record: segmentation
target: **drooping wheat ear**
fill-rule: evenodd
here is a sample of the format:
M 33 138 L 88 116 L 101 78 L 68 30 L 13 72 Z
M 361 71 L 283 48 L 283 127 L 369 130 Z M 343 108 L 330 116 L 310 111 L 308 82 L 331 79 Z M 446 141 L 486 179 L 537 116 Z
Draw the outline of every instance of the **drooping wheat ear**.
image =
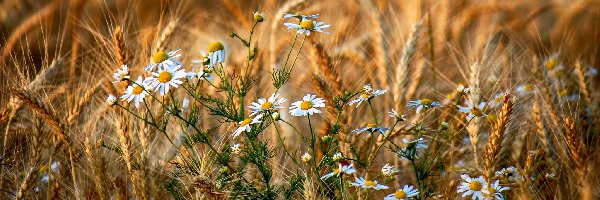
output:
M 503 106 L 493 127 L 491 133 L 485 152 L 484 161 L 484 174 L 489 184 L 490 183 L 494 167 L 494 163 L 497 155 L 498 155 L 504 135 L 509 125 L 510 119 L 513 109 L 513 103 L 511 99 L 510 100 L 510 95 L 506 95 Z
M 397 94 L 401 94 L 404 93 L 407 87 L 410 74 L 410 64 L 412 60 L 417 49 L 418 40 L 419 36 L 419 31 L 421 27 L 422 21 L 420 21 L 414 25 L 410 35 L 404 45 L 402 54 L 399 62 L 396 68 L 395 73 L 395 86 L 394 91 L 395 90 Z M 399 95 L 394 95 L 394 102 L 399 105 L 404 99 L 400 99 L 406 97 Z
M 22 181 L 17 191 L 16 200 L 24 199 L 26 192 L 32 187 L 32 182 L 36 180 L 34 177 L 36 177 L 39 171 L 39 167 L 41 155 L 42 147 L 41 141 L 44 137 L 42 130 L 41 132 L 42 126 L 42 122 L 38 119 L 34 119 L 35 124 L 34 127 L 36 135 L 32 136 L 31 140 L 32 154 L 28 157 L 33 158 L 30 162 L 30 168 L 27 172 Z
M 92 97 L 96 94 L 96 89 L 102 85 L 103 84 L 104 84 L 105 79 L 101 78 L 98 82 L 91 87 L 90 88 L 86 88 L 86 90 L 76 103 L 73 108 L 69 113 L 69 115 L 67 119 L 67 124 L 72 124 L 76 120 L 80 113 L 82 108 L 89 104 L 93 99 Z
M 577 76 L 577 80 L 579 87 L 580 92 L 582 97 L 583 97 L 586 106 L 592 106 L 592 102 L 590 90 L 589 90 L 587 82 L 587 77 L 586 75 L 587 71 L 578 60 L 575 64 L 575 71 Z
M 118 67 L 127 63 L 126 59 L 126 55 L 124 37 L 122 27 L 118 26 L 114 29 L 113 36 L 114 50 L 115 56 L 117 60 Z
M 86 137 L 84 143 L 86 156 L 92 170 L 92 177 L 95 187 L 100 198 L 98 199 L 107 199 L 108 197 L 108 191 L 106 187 L 106 183 L 104 178 L 102 178 L 107 176 L 103 173 L 101 163 L 97 161 L 102 159 L 101 155 L 95 153 L 93 144 L 90 143 L 90 141 L 89 137 Z
M 153 48 L 152 53 L 159 52 L 157 51 L 162 51 L 165 49 L 165 45 L 167 41 L 172 36 L 174 32 L 177 27 L 178 23 L 178 19 L 174 19 L 174 20 L 169 21 L 169 23 L 165 26 L 158 39 L 156 43 L 156 46 Z
M 329 84 L 325 81 L 324 81 L 322 77 L 318 76 L 317 74 L 313 74 L 312 79 L 312 84 L 314 85 L 318 95 L 323 97 L 328 100 L 329 100 L 333 99 L 332 92 L 330 86 L 332 84 Z M 329 115 L 326 115 L 329 121 L 333 120 L 331 119 L 336 116 L 336 111 L 334 107 L 330 106 L 326 109 L 328 114 Z
M 39 115 L 53 130 L 53 131 L 60 140 L 65 143 L 69 156 L 71 175 L 72 180 L 75 193 L 75 198 L 80 200 L 79 189 L 75 171 L 76 169 L 71 144 L 72 146 L 72 142 L 70 139 L 65 133 L 63 126 L 49 111 L 50 109 L 43 103 L 35 98 L 31 95 L 23 91 L 13 92 L 13 96 L 22 101 L 23 105 L 28 107 Z
M 131 179 L 133 189 L 132 190 L 135 196 L 141 199 L 146 199 L 145 192 L 140 191 L 139 185 L 140 186 L 137 174 L 135 172 L 133 166 L 134 161 L 132 155 L 130 143 L 130 137 L 128 123 L 125 119 L 115 119 L 114 121 L 120 146 L 121 147 L 122 157 L 126 165 L 129 174 Z
M 540 62 L 538 58 L 534 56 L 532 61 L 534 74 L 540 81 L 541 87 L 539 87 L 542 95 L 540 96 L 544 106 L 547 110 L 550 117 L 550 122 L 552 122 L 552 126 L 561 127 L 560 123 L 560 119 L 557 108 L 561 107 L 556 105 L 554 100 L 557 95 L 551 89 L 552 87 L 550 77 L 545 67 L 541 67 Z
M 339 75 L 336 71 L 334 66 L 332 62 L 332 59 L 324 48 L 322 44 L 316 42 L 311 38 L 308 39 L 313 47 L 312 55 L 313 53 L 313 58 L 316 58 L 317 70 L 321 70 L 324 76 L 327 80 L 329 86 L 331 86 L 332 92 L 335 94 L 340 94 L 342 89 L 341 90 L 342 83 Z
M 19 26 L 14 29 L 11 33 L 9 37 L 4 44 L 2 48 L 2 52 L 0 55 L 0 67 L 4 63 L 6 63 L 6 60 L 12 51 L 13 47 L 23 38 L 22 36 L 29 32 L 33 27 L 39 27 L 42 20 L 48 18 L 60 5 L 60 1 L 53 1 L 33 15 L 21 22 Z

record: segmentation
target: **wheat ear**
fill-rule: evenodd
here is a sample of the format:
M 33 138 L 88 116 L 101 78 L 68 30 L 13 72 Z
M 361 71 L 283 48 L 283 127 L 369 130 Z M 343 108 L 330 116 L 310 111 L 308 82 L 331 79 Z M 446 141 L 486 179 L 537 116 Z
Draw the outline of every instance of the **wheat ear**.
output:
M 504 135 L 509 125 L 510 119 L 513 109 L 513 103 L 510 99 L 510 94 L 505 96 L 504 103 L 492 130 L 485 152 L 484 161 L 484 174 L 489 184 L 490 183 L 494 166 L 494 163 L 499 152 Z

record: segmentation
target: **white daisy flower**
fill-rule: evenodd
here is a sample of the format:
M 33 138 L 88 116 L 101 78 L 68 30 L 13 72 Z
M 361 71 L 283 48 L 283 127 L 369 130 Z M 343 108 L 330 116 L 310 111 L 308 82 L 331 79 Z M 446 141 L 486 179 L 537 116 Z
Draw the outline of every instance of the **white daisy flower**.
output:
M 289 23 L 284 23 L 284 25 L 290 29 L 297 29 L 297 33 L 299 34 L 303 34 L 309 35 L 314 31 L 321 32 L 328 34 L 330 33 L 324 32 L 322 30 L 328 28 L 332 25 L 324 25 L 324 22 L 317 22 L 304 18 L 303 18 L 300 23 L 301 24 Z
M 502 170 L 495 172 L 495 176 L 507 178 L 510 182 L 518 182 L 522 180 L 522 177 L 517 169 L 513 166 L 507 168 L 503 168 Z
M 208 54 L 209 64 L 210 66 L 214 66 L 220 63 L 226 62 L 225 61 L 226 52 L 224 46 L 221 42 L 213 42 L 209 44 L 208 49 Z
M 364 178 L 360 177 L 359 178 L 355 178 L 355 182 L 350 183 L 351 186 L 360 187 L 361 187 L 364 189 L 369 189 L 371 188 L 377 190 L 386 189 L 390 188 L 389 187 L 382 184 L 378 184 L 378 182 L 377 181 L 365 180 Z
M 234 145 L 230 147 L 232 151 L 232 153 L 237 155 L 238 154 L 241 152 L 241 144 L 237 143 L 235 144 Z
M 406 121 L 407 119 L 406 115 L 399 115 L 393 108 L 392 111 L 389 112 L 389 117 L 395 119 L 397 121 Z
M 374 123 L 368 123 L 365 127 L 353 130 L 351 132 L 358 134 L 363 132 L 367 131 L 371 133 L 379 132 L 385 136 L 386 131 L 390 129 L 386 128 L 385 128 Z
M 457 193 L 463 193 L 462 197 L 470 196 L 471 195 L 473 200 L 478 199 L 484 200 L 483 191 L 483 187 L 487 185 L 487 183 L 483 177 L 484 176 L 481 176 L 477 178 L 472 178 L 469 176 L 465 174 L 464 174 L 460 176 L 464 181 L 462 182 L 458 188 Z
M 111 94 L 110 93 L 106 100 L 110 105 L 116 105 L 117 101 L 117 97 Z
M 480 104 L 476 106 L 467 101 L 466 100 L 467 107 L 457 106 L 459 108 L 459 112 L 468 113 L 467 120 L 469 121 L 473 119 L 475 117 L 485 117 L 488 115 L 483 112 L 484 107 L 486 104 L 485 102 L 481 102 Z
M 152 61 L 150 65 L 144 68 L 145 71 L 152 71 L 156 65 L 157 66 L 159 70 L 169 67 L 177 66 L 178 65 L 182 65 L 182 63 L 174 58 L 182 57 L 180 56 L 182 55 L 177 53 L 182 49 L 178 49 L 176 50 L 167 52 L 161 51 L 155 53 L 152 57 Z
M 144 80 L 141 76 L 138 76 L 137 80 L 126 88 L 126 89 L 123 96 L 121 96 L 121 100 L 123 101 L 127 100 L 127 102 L 132 102 L 130 101 L 134 100 L 134 104 L 136 108 L 139 108 L 140 103 L 143 102 L 144 98 L 149 94 L 147 90 L 147 89 L 151 88 L 150 87 L 148 83 L 148 79 Z
M 186 73 L 186 77 L 188 80 L 192 80 L 198 78 L 196 79 L 209 78 L 208 73 L 206 73 L 205 68 L 204 66 L 197 66 L 199 67 L 195 67 L 193 70 Z
M 507 98 L 508 93 L 504 92 L 497 94 L 493 97 L 493 98 L 488 104 L 492 107 L 497 107 L 503 104 L 505 100 L 506 96 Z
M 388 164 L 390 163 L 386 163 L 384 167 L 382 167 L 382 171 L 381 169 L 383 175 L 386 176 L 390 176 L 394 175 L 400 171 L 396 169 L 392 166 Z
M 315 19 L 319 17 L 319 14 L 305 15 L 303 15 L 299 12 L 295 14 L 287 13 L 284 14 L 283 19 L 293 18 L 302 19 Z
M 496 180 L 492 185 L 491 183 L 491 187 L 488 188 L 486 184 L 486 189 L 483 190 L 483 194 L 486 200 L 487 199 L 494 200 L 492 199 L 500 200 L 504 200 L 504 198 L 502 194 L 502 192 L 511 189 L 508 187 L 504 187 L 500 186 L 499 181 L 500 180 Z
M 339 153 L 335 153 L 332 158 L 333 161 L 336 162 L 337 162 L 344 158 L 342 154 L 343 153 L 337 152 Z
M 281 98 L 277 99 L 277 98 L 279 94 L 275 93 L 273 93 L 268 99 L 262 98 L 258 99 L 258 103 L 252 101 L 251 106 L 247 106 L 252 110 L 252 112 L 250 116 L 252 116 L 256 114 L 274 110 L 277 109 L 283 108 L 283 107 L 279 105 L 287 101 L 287 99 L 283 98 Z
M 535 88 L 536 87 L 532 84 L 523 84 L 525 85 L 521 85 L 516 88 L 516 93 L 520 96 L 525 96 L 534 92 Z
M 554 54 L 545 60 L 543 64 L 546 69 L 552 74 L 557 74 L 555 73 L 561 70 L 565 68 L 564 67 L 563 64 L 559 63 L 557 59 L 558 59 L 558 54 Z
M 150 87 L 154 89 L 155 91 L 160 90 L 160 94 L 163 96 L 168 93 L 170 86 L 176 87 L 184 82 L 178 79 L 185 78 L 186 74 L 185 69 L 179 69 L 183 66 L 178 65 L 177 66 L 160 68 L 157 72 L 151 72 L 155 77 L 149 79 Z
M 461 84 L 461 85 L 458 86 L 456 90 L 459 94 L 466 94 L 470 92 L 470 89 L 466 87 Z
M 291 104 L 293 105 L 290 107 L 290 111 L 291 115 L 296 116 L 304 116 L 311 115 L 315 113 L 320 113 L 322 112 L 316 108 L 320 108 L 325 107 L 325 103 L 324 105 L 325 100 L 321 98 L 314 98 L 317 96 L 315 95 L 308 94 L 304 96 L 302 101 L 298 101 Z
M 363 87 L 361 94 L 353 100 L 348 103 L 348 105 L 352 105 L 356 103 L 357 103 L 356 107 L 358 107 L 362 102 L 367 101 L 377 96 L 384 94 L 387 90 L 379 90 L 373 91 L 373 90 L 370 84 L 368 84 L 364 86 Z
M 410 198 L 415 196 L 418 195 L 418 189 L 417 189 L 412 186 L 406 185 L 401 189 L 397 190 L 396 192 L 384 197 L 384 200 L 402 200 Z
M 312 159 L 312 157 L 309 153 L 305 152 L 301 157 L 302 162 L 307 163 L 311 161 Z
M 422 137 L 415 140 L 409 141 L 408 139 L 404 138 L 403 137 L 402 142 L 406 144 L 408 148 L 408 146 L 414 145 L 416 149 L 427 148 L 428 146 L 424 143 L 426 142 Z
M 260 123 L 262 122 L 261 120 L 263 116 L 263 114 L 259 114 L 261 115 L 258 115 L 252 119 L 251 118 L 247 118 L 242 121 L 239 122 L 239 127 L 234 131 L 232 135 L 234 139 L 239 136 L 242 132 L 250 132 L 251 130 L 251 125 L 254 124 Z
M 321 177 L 321 179 L 325 180 L 331 177 L 345 174 L 349 175 L 356 172 L 356 169 L 354 168 L 352 163 L 348 163 L 343 161 L 338 164 L 338 168 L 335 169 L 331 172 Z
M 122 81 L 123 81 L 130 78 L 128 66 L 125 64 L 126 65 L 122 65 L 120 69 L 117 69 L 117 72 L 113 74 L 113 78 L 117 79 L 111 83 L 116 83 Z
M 429 99 L 421 99 L 419 100 L 408 101 L 410 102 L 405 106 L 410 107 L 417 107 L 416 111 L 417 115 L 423 108 L 427 108 L 442 107 L 440 103 L 438 102 L 433 101 Z

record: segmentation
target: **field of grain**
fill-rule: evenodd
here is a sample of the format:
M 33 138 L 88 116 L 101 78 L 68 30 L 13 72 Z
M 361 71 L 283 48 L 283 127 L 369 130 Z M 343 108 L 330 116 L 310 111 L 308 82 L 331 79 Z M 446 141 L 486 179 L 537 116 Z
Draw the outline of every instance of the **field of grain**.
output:
M 600 143 L 600 87 L 600 2 L 594 0 L 262 0 L 0 0 L 0 199 L 441 199 L 600 199 L 600 152 L 596 148 Z

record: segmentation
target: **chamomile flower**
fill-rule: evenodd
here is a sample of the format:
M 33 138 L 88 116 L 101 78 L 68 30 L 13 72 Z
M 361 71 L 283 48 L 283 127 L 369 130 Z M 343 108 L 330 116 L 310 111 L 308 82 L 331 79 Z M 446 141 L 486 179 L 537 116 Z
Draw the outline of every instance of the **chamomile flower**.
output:
M 490 106 L 493 107 L 497 107 L 503 104 L 505 99 L 508 94 L 509 93 L 503 92 L 502 93 L 496 94 L 493 98 L 489 103 Z
M 471 196 L 473 200 L 478 199 L 484 200 L 483 191 L 483 187 L 488 184 L 482 176 L 476 178 L 472 178 L 469 176 L 465 174 L 464 174 L 460 176 L 464 181 L 462 182 L 458 188 L 457 193 L 463 193 L 462 197 Z
M 127 102 L 132 102 L 130 101 L 134 100 L 134 104 L 136 108 L 139 108 L 140 103 L 143 102 L 144 98 L 149 94 L 147 90 L 147 89 L 151 87 L 148 85 L 148 81 L 143 79 L 141 76 L 138 76 L 137 80 L 126 88 L 126 89 L 123 96 L 121 96 L 121 101 L 127 100 Z
M 456 91 L 458 91 L 456 92 L 463 95 L 469 93 L 470 91 L 470 89 L 466 87 L 461 84 L 457 87 Z
M 232 151 L 232 153 L 237 155 L 238 154 L 241 152 L 241 144 L 237 143 L 235 144 L 234 145 L 230 147 Z
M 554 73 L 563 69 L 565 67 L 560 63 L 558 61 L 558 54 L 554 54 L 545 60 L 543 64 L 546 69 L 551 73 Z
M 307 163 L 311 161 L 312 159 L 312 157 L 309 153 L 305 152 L 301 157 L 302 162 Z
M 534 92 L 535 88 L 536 87 L 532 84 L 525 84 L 517 87 L 516 90 L 517 95 L 521 96 L 525 96 Z
M 491 200 L 495 199 L 500 200 L 504 200 L 504 198 L 502 194 L 502 192 L 511 189 L 508 187 L 504 187 L 500 186 L 499 181 L 500 180 L 496 180 L 489 188 L 486 185 L 486 189 L 483 190 L 483 194 L 485 198 L 485 199 L 489 199 Z
M 342 162 L 341 161 L 338 165 L 338 168 L 335 169 L 331 172 L 321 177 L 321 179 L 323 179 L 324 180 L 334 176 L 339 176 L 344 174 L 348 174 L 349 175 L 356 172 L 356 169 L 354 168 L 352 163 Z
M 382 184 L 378 184 L 378 182 L 377 181 L 367 180 L 361 177 L 357 178 L 355 178 L 355 182 L 350 183 L 351 186 L 360 187 L 364 189 L 376 189 L 374 190 L 388 189 L 389 187 Z
M 209 64 L 210 66 L 214 66 L 220 63 L 226 62 L 225 61 L 226 52 L 224 46 L 221 42 L 213 42 L 209 44 L 208 49 L 208 54 Z
M 178 49 L 176 50 L 167 52 L 163 51 L 159 51 L 152 55 L 152 61 L 150 65 L 144 68 L 145 71 L 152 71 L 156 65 L 157 66 L 159 70 L 169 67 L 177 66 L 178 65 L 182 65 L 182 63 L 175 58 L 182 57 L 180 56 L 182 55 L 177 53 L 182 49 Z
M 301 15 L 303 14 L 299 12 L 295 14 L 287 13 L 284 14 L 283 19 L 296 18 L 301 20 L 302 19 L 315 19 L 319 17 L 319 14 L 305 15 Z
M 122 81 L 123 81 L 130 78 L 129 71 L 129 69 L 127 65 L 122 65 L 120 69 L 117 69 L 117 72 L 113 74 L 113 77 L 117 80 L 112 82 L 112 83 L 116 83 Z
M 357 103 L 356 107 L 358 107 L 362 102 L 367 101 L 377 96 L 382 95 L 388 90 L 373 90 L 370 84 L 366 84 L 368 85 L 364 85 L 361 93 L 357 98 L 349 102 L 348 105 L 352 105 L 356 103 Z
M 335 153 L 332 157 L 332 160 L 335 162 L 337 162 L 344 158 L 342 154 L 343 153 L 337 152 L 339 153 Z
M 180 69 L 181 65 L 170 67 L 165 67 L 160 69 L 156 72 L 152 72 L 153 78 L 148 79 L 149 81 L 150 87 L 157 91 L 159 90 L 161 95 L 163 96 L 168 93 L 169 89 L 171 86 L 176 88 L 184 82 L 178 79 L 185 78 L 186 74 L 185 69 Z
M 306 34 L 307 36 L 311 34 L 311 32 L 317 31 L 318 32 L 322 32 L 328 34 L 327 32 L 323 32 L 323 29 L 329 28 L 332 25 L 324 25 L 324 22 L 318 22 L 305 18 L 303 18 L 300 23 L 301 24 L 289 23 L 284 23 L 285 26 L 289 29 L 297 29 L 297 33 L 300 34 Z
M 239 136 L 242 132 L 250 132 L 251 130 L 251 125 L 254 124 L 260 123 L 262 122 L 261 120 L 263 116 L 263 114 L 259 114 L 261 115 L 258 115 L 252 119 L 253 118 L 247 118 L 242 121 L 239 122 L 239 127 L 234 131 L 232 135 L 234 139 Z
M 517 169 L 513 166 L 507 168 L 503 168 L 502 170 L 495 172 L 495 174 L 496 176 L 508 179 L 509 182 L 518 182 L 522 180 L 522 177 Z
M 413 145 L 415 149 L 427 148 L 428 146 L 424 143 L 426 142 L 422 137 L 414 140 L 409 140 L 405 138 L 402 139 L 402 142 L 406 144 L 407 147 L 412 147 Z
M 393 193 L 385 197 L 384 196 L 384 200 L 402 200 L 410 198 L 415 196 L 418 195 L 418 189 L 417 189 L 412 186 L 406 185 L 401 189 L 400 189 Z
M 383 175 L 386 176 L 392 176 L 398 173 L 400 171 L 396 169 L 393 166 L 389 165 L 389 163 L 387 163 L 386 165 L 385 163 L 385 167 L 384 165 L 381 170 Z
M 296 116 L 304 116 L 311 115 L 317 113 L 322 113 L 321 111 L 316 108 L 321 108 L 325 107 L 325 103 L 324 105 L 325 100 L 321 98 L 316 98 L 316 95 L 315 95 L 308 94 L 304 96 L 302 101 L 298 101 L 291 104 L 293 105 L 290 107 L 290 111 L 291 115 Z
M 423 108 L 427 108 L 442 107 L 440 103 L 438 102 L 433 101 L 429 99 L 421 99 L 419 100 L 408 101 L 410 102 L 405 106 L 410 107 L 417 107 L 416 111 L 417 115 Z
M 392 111 L 389 112 L 389 117 L 395 119 L 397 121 L 406 121 L 407 119 L 406 115 L 399 115 L 393 108 Z
M 205 69 L 205 66 L 198 66 L 193 69 L 193 70 L 186 73 L 186 78 L 189 80 L 206 78 L 208 79 L 210 77 Z
M 111 94 L 110 93 L 106 100 L 110 105 L 116 105 L 117 103 L 117 97 Z
M 374 123 L 368 123 L 365 127 L 353 130 L 352 131 L 353 133 L 357 133 L 358 134 L 367 131 L 371 133 L 379 132 L 384 135 L 387 130 L 390 130 L 387 128 L 385 128 Z
M 478 105 L 474 105 L 472 104 L 468 101 L 466 101 L 467 107 L 457 106 L 459 108 L 459 112 L 468 113 L 467 119 L 468 121 L 472 120 L 475 117 L 484 117 L 488 116 L 483 112 L 484 106 L 487 104 L 484 102 L 482 102 Z
M 252 116 L 256 114 L 274 110 L 277 109 L 283 108 L 284 107 L 280 106 L 281 104 L 287 101 L 287 99 L 283 98 L 281 98 L 277 99 L 279 94 L 275 93 L 273 93 L 268 99 L 262 98 L 258 99 L 258 102 L 253 102 L 252 101 L 251 106 L 247 106 L 252 110 L 252 112 L 250 116 Z

